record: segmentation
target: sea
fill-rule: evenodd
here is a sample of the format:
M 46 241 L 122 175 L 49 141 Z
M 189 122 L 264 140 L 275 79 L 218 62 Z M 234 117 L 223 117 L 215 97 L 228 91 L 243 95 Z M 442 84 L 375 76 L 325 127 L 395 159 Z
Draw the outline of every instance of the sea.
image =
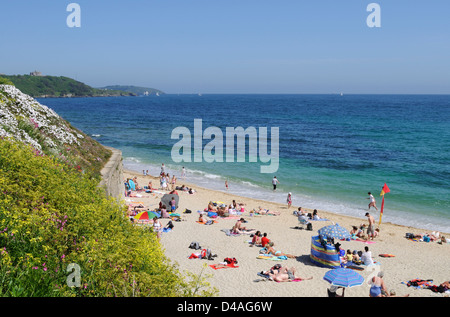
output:
M 368 191 L 376 198 L 378 210 L 371 208 L 370 213 L 379 221 L 382 198 L 381 190 L 385 183 L 391 191 L 385 195 L 382 223 L 388 222 L 430 230 L 450 233 L 450 95 L 428 95 L 254 94 L 165 94 L 158 96 L 74 98 L 59 98 L 37 99 L 40 103 L 50 107 L 73 125 L 101 143 L 122 150 L 124 168 L 141 173 L 148 170 L 151 175 L 159 175 L 163 162 L 169 174 L 178 177 L 177 186 L 185 181 L 203 187 L 267 201 L 286 203 L 287 194 L 291 191 L 293 205 L 357 217 L 362 220 L 354 225 L 367 222 L 365 214 L 368 210 Z M 240 130 L 249 133 L 244 143 L 238 144 L 238 137 L 228 137 L 227 131 Z M 272 180 L 274 176 L 280 181 L 275 192 L 272 186 Z M 256 137 L 259 145 L 255 156 L 252 146 Z M 261 166 L 272 166 L 273 170 L 263 174 Z M 182 166 L 187 169 L 186 179 L 181 179 Z M 278 157 L 278 168 L 273 164 Z M 226 158 L 226 153 L 235 154 Z

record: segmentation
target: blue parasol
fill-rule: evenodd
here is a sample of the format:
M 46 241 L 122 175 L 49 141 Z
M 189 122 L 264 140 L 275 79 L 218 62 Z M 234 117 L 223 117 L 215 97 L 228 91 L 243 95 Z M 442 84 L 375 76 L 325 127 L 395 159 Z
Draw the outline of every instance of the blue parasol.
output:
M 358 273 L 351 269 L 343 268 L 337 268 L 331 270 L 326 273 L 323 279 L 336 286 L 346 287 L 361 286 L 364 282 L 364 278 Z
M 346 240 L 344 239 L 349 239 L 351 236 L 348 230 L 342 227 L 337 224 L 333 224 L 322 228 L 318 230 L 319 235 L 320 235 L 328 239 L 341 239 Z

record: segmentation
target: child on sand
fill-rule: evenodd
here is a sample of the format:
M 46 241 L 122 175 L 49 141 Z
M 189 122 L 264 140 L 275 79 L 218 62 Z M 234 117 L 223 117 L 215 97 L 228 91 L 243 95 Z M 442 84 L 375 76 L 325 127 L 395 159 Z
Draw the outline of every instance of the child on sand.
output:
M 287 198 L 288 209 L 289 208 L 290 208 L 292 204 L 292 196 L 291 192 L 289 192 Z

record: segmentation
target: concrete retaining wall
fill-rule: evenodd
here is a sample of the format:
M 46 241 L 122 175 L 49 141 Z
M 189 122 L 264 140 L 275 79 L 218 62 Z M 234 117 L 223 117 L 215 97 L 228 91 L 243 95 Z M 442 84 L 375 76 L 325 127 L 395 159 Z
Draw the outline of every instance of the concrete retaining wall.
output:
M 122 156 L 122 152 L 117 149 L 105 146 L 108 149 L 112 151 L 112 155 L 109 160 L 101 171 L 102 179 L 99 186 L 104 187 L 107 195 L 120 199 L 124 198 L 123 168 Z

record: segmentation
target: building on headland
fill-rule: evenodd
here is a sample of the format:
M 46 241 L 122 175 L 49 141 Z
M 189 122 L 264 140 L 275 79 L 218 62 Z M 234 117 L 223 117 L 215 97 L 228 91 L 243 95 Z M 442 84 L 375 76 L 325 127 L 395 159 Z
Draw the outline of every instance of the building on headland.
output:
M 30 75 L 31 76 L 42 76 L 42 73 L 39 71 L 33 71 L 35 72 L 31 72 Z

